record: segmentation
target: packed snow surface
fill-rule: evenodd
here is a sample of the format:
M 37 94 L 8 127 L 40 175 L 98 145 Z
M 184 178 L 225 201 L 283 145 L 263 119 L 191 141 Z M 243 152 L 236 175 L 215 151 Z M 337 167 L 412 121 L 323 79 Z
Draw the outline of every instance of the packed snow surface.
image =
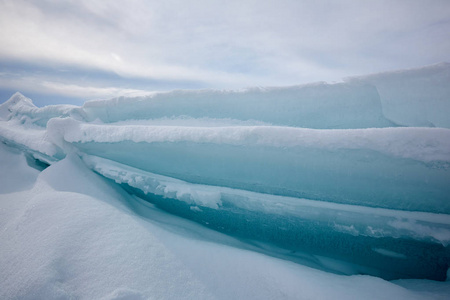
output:
M 43 299 L 64 298 L 109 299 L 185 298 L 192 299 L 268 298 L 287 299 L 334 298 L 378 298 L 412 299 L 448 297 L 449 284 L 424 280 L 446 280 L 450 262 L 450 110 L 450 64 L 439 64 L 432 67 L 353 78 L 337 84 L 320 83 L 286 88 L 259 88 L 236 91 L 177 91 L 136 98 L 122 98 L 86 102 L 82 107 L 59 105 L 39 108 L 18 92 L 0 106 L 1 194 L 0 298 Z

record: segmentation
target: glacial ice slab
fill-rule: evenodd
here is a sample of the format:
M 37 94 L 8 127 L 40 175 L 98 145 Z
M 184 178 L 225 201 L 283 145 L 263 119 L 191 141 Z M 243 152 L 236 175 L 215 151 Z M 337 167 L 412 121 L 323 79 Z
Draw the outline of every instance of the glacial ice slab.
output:
M 54 143 L 62 148 L 71 146 L 81 152 L 102 157 L 147 171 L 184 180 L 188 182 L 243 189 L 262 193 L 376 207 L 444 213 L 450 213 L 450 184 L 450 130 L 441 128 L 403 128 L 324 130 L 269 126 L 247 126 L 205 127 L 137 125 L 89 124 L 69 118 L 51 120 L 47 125 Z
M 299 253 L 309 253 L 320 261 L 333 260 L 344 261 L 355 266 L 357 273 L 371 274 L 387 278 L 424 278 L 444 280 L 450 263 L 450 129 L 441 114 L 450 115 L 450 93 L 444 85 L 437 92 L 440 103 L 421 116 L 423 94 L 446 79 L 448 65 L 413 71 L 422 86 L 409 103 L 408 93 L 396 93 L 395 99 L 385 96 L 396 90 L 394 86 L 379 92 L 377 81 L 346 82 L 338 84 L 316 84 L 289 88 L 251 89 L 243 91 L 177 91 L 138 98 L 123 98 L 87 102 L 81 107 L 61 105 L 38 108 L 27 98 L 18 93 L 0 106 L 0 141 L 17 148 L 37 160 L 51 165 L 69 155 L 81 157 L 84 164 L 97 173 L 115 182 L 126 190 L 170 212 L 256 244 L 263 243 L 268 252 L 294 260 L 301 260 Z M 399 75 L 404 82 L 410 82 L 411 70 Z M 399 89 L 404 91 L 409 84 L 400 84 Z M 424 78 L 431 73 L 429 82 Z
M 389 279 L 417 277 L 441 280 L 445 278 L 450 258 L 449 244 L 450 240 L 450 219 L 448 215 L 410 211 L 403 211 L 333 203 L 253 192 L 216 186 L 195 184 L 148 172 L 99 157 L 84 154 L 81 159 L 95 172 L 120 184 L 128 191 L 170 212 L 198 222 L 208 227 L 246 240 L 257 246 L 259 241 L 263 251 L 267 251 L 267 244 L 275 246 L 269 250 L 271 254 L 302 263 L 315 264 L 330 271 L 342 274 L 369 274 Z M 327 259 L 336 263 L 327 263 Z
M 108 100 L 87 101 L 81 108 L 71 105 L 55 105 L 39 108 L 34 106 L 30 100 L 18 93 L 0 107 L 0 117 L 21 119 L 22 121 L 45 127 L 49 119 L 56 117 L 70 116 L 76 119 L 91 122 L 98 120 L 105 123 L 133 120 L 142 120 L 185 117 L 196 119 L 206 118 L 213 119 L 229 119 L 243 121 L 253 120 L 273 125 L 323 129 L 339 129 L 401 127 L 435 127 L 450 128 L 450 119 L 448 115 L 450 108 L 450 62 L 425 67 L 349 78 L 340 83 L 328 84 L 323 82 L 287 87 L 253 88 L 238 90 L 181 90 L 169 92 L 156 92 L 149 96 L 129 98 L 121 97 Z
M 375 87 L 368 84 L 360 84 L 346 83 L 334 84 L 318 83 L 308 85 L 280 88 L 256 88 L 239 91 L 222 91 L 214 90 L 192 91 L 176 91 L 165 93 L 160 93 L 145 97 L 129 98 L 122 97 L 104 101 L 89 101 L 83 106 L 87 120 L 92 121 L 98 118 L 103 122 L 114 122 L 132 119 L 156 119 L 166 117 L 175 117 L 186 116 L 194 118 L 201 118 L 206 117 L 220 119 L 256 120 L 275 125 L 314 128 L 353 128 L 386 127 L 396 125 L 383 117 L 379 96 Z

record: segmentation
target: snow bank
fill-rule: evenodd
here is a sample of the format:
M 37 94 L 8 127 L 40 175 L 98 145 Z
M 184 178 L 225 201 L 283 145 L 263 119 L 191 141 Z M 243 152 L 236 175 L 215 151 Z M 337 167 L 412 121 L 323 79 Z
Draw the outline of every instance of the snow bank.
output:
M 21 191 L 32 187 L 37 176 L 38 176 L 39 172 L 38 170 L 29 168 L 24 154 L 20 151 L 14 148 L 8 147 L 2 143 L 0 143 L 0 163 L 2 171 L 0 173 L 0 193 L 8 193 Z M 15 172 L 8 172 L 5 170 L 15 170 Z

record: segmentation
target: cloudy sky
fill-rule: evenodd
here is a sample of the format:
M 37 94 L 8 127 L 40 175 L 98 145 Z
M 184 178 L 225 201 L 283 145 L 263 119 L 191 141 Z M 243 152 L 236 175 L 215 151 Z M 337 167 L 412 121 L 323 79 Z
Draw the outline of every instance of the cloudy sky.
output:
M 323 1 L 257 0 L 224 1 L 208 0 L 117 0 L 111 1 L 89 0 L 0 0 L 0 103 L 6 100 L 17 90 L 33 99 L 37 105 L 60 103 L 80 104 L 88 99 L 109 98 L 120 95 L 137 95 L 152 91 L 207 88 L 232 89 L 254 86 L 276 86 L 300 84 L 317 81 L 340 81 L 343 77 L 397 69 L 418 67 L 450 60 L 450 0 L 423 0 Z

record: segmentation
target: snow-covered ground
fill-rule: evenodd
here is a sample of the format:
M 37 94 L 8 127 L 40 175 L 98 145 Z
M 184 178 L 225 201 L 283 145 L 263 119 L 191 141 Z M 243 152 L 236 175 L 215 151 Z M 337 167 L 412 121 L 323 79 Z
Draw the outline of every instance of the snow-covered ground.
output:
M 400 280 L 392 282 L 365 275 L 346 276 L 333 274 L 255 252 L 247 244 L 184 219 L 166 213 L 130 195 L 85 167 L 77 157 L 70 156 L 40 172 L 28 165 L 23 154 L 2 144 L 0 156 L 2 168 L 0 186 L 2 193 L 0 197 L 0 299 L 7 299 L 431 299 L 447 299 L 450 294 L 450 282 L 437 282 L 425 280 Z

